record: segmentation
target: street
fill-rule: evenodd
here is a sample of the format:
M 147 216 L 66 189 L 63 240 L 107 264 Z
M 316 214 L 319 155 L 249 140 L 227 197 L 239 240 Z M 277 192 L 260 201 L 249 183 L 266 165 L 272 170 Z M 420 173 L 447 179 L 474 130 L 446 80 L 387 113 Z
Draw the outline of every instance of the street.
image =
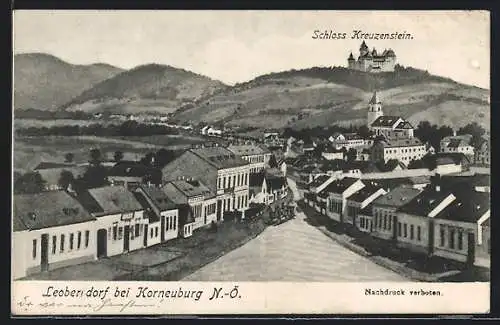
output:
M 304 213 L 299 212 L 294 219 L 277 226 L 270 226 L 261 235 L 239 248 L 225 255 L 182 280 L 189 281 L 335 281 L 341 282 L 358 281 L 408 281 L 405 278 L 372 262 L 364 257 L 358 255 L 343 247 L 306 222 Z M 289 178 L 289 184 L 295 199 L 301 196 L 294 183 Z

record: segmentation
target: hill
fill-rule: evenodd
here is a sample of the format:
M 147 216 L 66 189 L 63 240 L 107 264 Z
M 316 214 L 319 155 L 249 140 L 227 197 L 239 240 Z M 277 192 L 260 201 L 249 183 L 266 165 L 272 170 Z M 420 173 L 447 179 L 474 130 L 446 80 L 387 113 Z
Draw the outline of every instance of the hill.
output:
M 346 69 L 341 67 L 318 67 L 301 70 L 292 70 L 264 75 L 247 82 L 235 85 L 224 90 L 193 107 L 177 111 L 174 117 L 181 122 L 187 121 L 213 123 L 222 122 L 228 125 L 233 125 L 269 128 L 293 127 L 298 128 L 330 125 L 335 124 L 357 124 L 366 122 L 366 109 L 373 90 L 379 91 L 383 102 L 383 107 L 385 115 L 402 115 L 416 125 L 421 120 L 428 120 L 433 123 L 460 126 L 474 120 L 489 129 L 490 112 L 489 91 L 475 87 L 461 84 L 447 78 L 432 75 L 425 71 L 397 66 L 394 72 L 374 74 Z
M 147 64 L 123 72 L 111 78 L 97 84 L 82 93 L 61 107 L 70 111 L 80 110 L 86 112 L 93 112 L 106 111 L 114 113 L 170 113 L 182 106 L 188 106 L 203 98 L 209 96 L 227 87 L 223 83 L 195 73 L 165 65 L 153 64 Z
M 14 55 L 14 107 L 17 109 L 26 109 L 53 110 L 70 100 L 85 90 L 100 82 L 113 76 L 122 71 L 122 69 L 106 64 L 99 63 L 90 65 L 75 65 L 71 64 L 51 55 L 40 53 L 28 53 Z

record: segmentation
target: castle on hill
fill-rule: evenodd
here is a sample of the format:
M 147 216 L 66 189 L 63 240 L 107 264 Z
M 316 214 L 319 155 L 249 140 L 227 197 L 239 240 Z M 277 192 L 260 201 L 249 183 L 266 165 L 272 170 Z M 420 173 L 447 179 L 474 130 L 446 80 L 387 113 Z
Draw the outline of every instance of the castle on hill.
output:
M 351 52 L 348 58 L 348 68 L 354 70 L 366 72 L 376 73 L 383 72 L 393 72 L 395 67 L 396 61 L 396 57 L 395 52 L 391 49 L 385 49 L 382 53 L 378 53 L 374 47 L 372 51 L 370 51 L 364 40 L 360 47 L 359 51 L 360 53 L 358 59 L 356 60 Z

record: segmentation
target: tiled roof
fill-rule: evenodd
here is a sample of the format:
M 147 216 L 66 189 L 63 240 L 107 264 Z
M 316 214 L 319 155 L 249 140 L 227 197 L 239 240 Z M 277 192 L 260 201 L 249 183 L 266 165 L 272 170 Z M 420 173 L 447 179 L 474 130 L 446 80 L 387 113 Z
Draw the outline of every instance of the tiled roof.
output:
M 107 215 L 117 213 L 122 213 L 142 210 L 142 207 L 131 191 L 121 186 L 106 186 L 104 187 L 89 189 L 88 192 L 98 205 L 101 211 L 96 211 L 94 212 L 100 215 Z
M 133 192 L 133 194 L 136 199 L 142 207 L 144 211 L 144 215 L 149 219 L 149 222 L 156 222 L 160 220 L 160 216 L 156 214 L 154 210 L 142 192 Z
M 398 116 L 380 116 L 373 122 L 371 126 L 374 127 L 393 127 L 394 124 L 402 118 Z
M 14 195 L 13 201 L 13 223 L 14 231 L 33 230 L 46 228 L 80 223 L 95 220 L 85 208 L 74 198 L 65 191 L 53 191 L 51 192 L 43 192 L 35 194 L 24 194 Z
M 345 177 L 345 178 L 337 180 L 334 181 L 327 186 L 323 191 L 330 193 L 336 193 L 341 194 L 356 182 L 360 179 L 357 178 Z
M 170 200 L 162 189 L 156 186 L 151 186 L 142 184 L 144 185 L 140 185 L 140 190 L 142 190 L 155 205 L 158 209 L 162 211 L 175 209 L 175 203 L 171 200 Z
M 260 145 L 256 145 L 250 144 L 252 145 L 232 145 L 227 148 L 227 149 L 235 154 L 235 155 L 240 156 L 253 155 L 257 155 L 270 154 L 270 151 L 264 146 Z
M 323 184 L 328 180 L 330 179 L 330 176 L 325 175 L 321 175 L 316 178 L 311 182 L 307 185 L 310 187 L 317 187 Z
M 364 187 L 350 196 L 349 196 L 348 200 L 359 202 L 361 203 L 381 189 L 383 188 L 380 186 L 375 182 L 368 181 L 366 180 L 362 180 L 365 185 Z
M 359 211 L 360 216 L 361 215 L 368 216 L 372 216 L 373 214 L 373 202 L 371 202 L 364 208 Z
M 286 179 L 283 177 L 266 177 L 266 183 L 267 187 L 273 190 L 278 190 L 282 188 L 282 187 L 286 185 Z
M 380 142 L 383 146 L 384 147 L 388 148 L 399 147 L 404 147 L 419 146 L 423 145 L 421 141 L 417 138 L 406 138 L 404 139 L 395 139 L 385 140 Z
M 413 129 L 413 126 L 407 121 L 402 121 L 404 122 L 400 122 L 396 127 L 396 129 Z
M 211 147 L 191 149 L 189 151 L 200 157 L 217 168 L 220 169 L 230 168 L 248 165 L 249 163 L 229 150 L 223 147 Z
M 397 208 L 402 206 L 406 204 L 417 196 L 421 191 L 405 185 L 400 186 L 390 191 L 386 194 L 377 198 L 377 199 L 373 201 L 374 205 L 380 205 L 389 206 Z
M 438 206 L 441 202 L 451 194 L 451 191 L 440 189 L 438 192 L 433 185 L 429 185 L 418 195 L 405 205 L 400 208 L 399 211 L 422 216 L 425 216 Z
M 209 189 L 202 183 L 200 181 L 194 180 L 190 181 L 184 180 L 179 180 L 175 181 L 171 181 L 170 183 L 174 186 L 180 191 L 187 197 L 193 197 L 203 195 L 210 195 L 211 193 Z
M 457 199 L 437 214 L 435 218 L 457 221 L 476 223 L 490 208 L 490 198 L 489 193 L 486 193 L 471 191 L 465 195 L 458 195 Z
M 157 168 L 150 167 L 142 164 L 138 162 L 118 162 L 109 170 L 108 175 L 110 176 L 133 177 L 143 177 L 147 175 L 161 174 L 161 170 Z
M 469 142 L 463 139 L 459 139 L 453 138 L 455 139 L 451 139 L 447 146 L 449 148 L 454 148 L 470 146 Z

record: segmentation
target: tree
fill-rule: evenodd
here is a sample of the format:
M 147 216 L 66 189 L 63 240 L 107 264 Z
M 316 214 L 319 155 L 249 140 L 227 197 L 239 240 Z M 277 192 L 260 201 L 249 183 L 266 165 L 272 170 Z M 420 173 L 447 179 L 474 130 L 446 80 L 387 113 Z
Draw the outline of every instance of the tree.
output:
M 107 171 L 105 167 L 99 164 L 89 166 L 83 175 L 83 177 L 79 180 L 78 184 L 80 188 L 86 188 L 84 189 L 99 187 L 104 186 L 109 184 L 107 177 Z
M 74 154 L 72 153 L 66 153 L 65 156 L 65 162 L 70 163 L 72 163 L 74 158 Z
M 140 161 L 140 163 L 146 166 L 152 166 L 153 163 L 155 159 L 155 154 L 150 152 L 151 153 L 147 153 Z
M 74 180 L 74 176 L 73 175 L 70 171 L 64 170 L 61 173 L 58 183 L 58 184 L 61 188 L 65 190 L 68 189 L 69 186 L 73 184 Z
M 415 159 L 417 160 L 411 160 L 408 165 L 408 169 L 418 169 L 425 168 L 425 165 L 423 161 L 419 159 Z
M 269 167 L 272 168 L 278 168 L 278 164 L 276 158 L 274 154 L 273 153 L 270 157 L 270 159 L 268 163 Z
M 96 148 L 90 150 L 90 163 L 93 165 L 99 165 L 102 161 L 102 155 L 100 150 Z
M 115 151 L 114 156 L 114 158 L 115 162 L 119 162 L 123 159 L 124 155 L 122 151 Z
M 476 122 L 472 122 L 459 129 L 457 133 L 458 135 L 468 134 L 472 135 L 471 143 L 470 144 L 476 148 L 481 144 L 482 140 L 482 138 L 486 132 L 486 130 Z
M 156 153 L 155 160 L 155 167 L 160 168 L 162 168 L 172 161 L 176 158 L 177 152 L 173 150 L 169 150 L 162 148 Z
M 23 175 L 17 175 L 17 179 L 15 179 L 14 186 L 14 193 L 18 194 L 25 193 L 37 193 L 42 192 L 45 188 L 46 183 L 38 172 L 30 172 Z
M 356 160 L 357 156 L 357 151 L 355 150 L 357 149 L 351 148 L 345 153 L 347 162 L 351 162 Z

